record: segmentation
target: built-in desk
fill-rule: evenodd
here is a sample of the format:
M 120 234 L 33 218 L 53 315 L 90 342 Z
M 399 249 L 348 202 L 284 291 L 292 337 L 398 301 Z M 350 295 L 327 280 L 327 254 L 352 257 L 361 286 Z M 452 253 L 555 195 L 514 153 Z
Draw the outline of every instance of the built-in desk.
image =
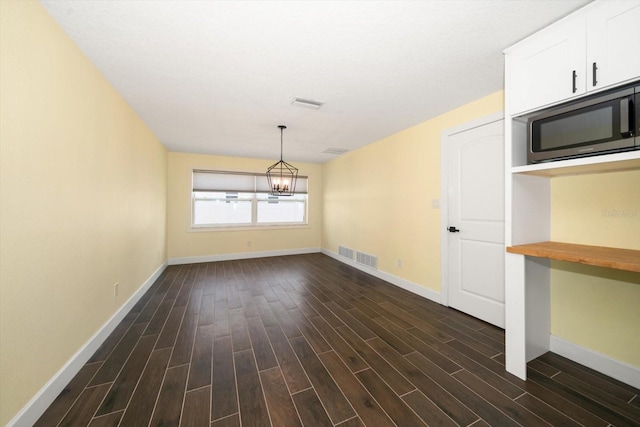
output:
M 509 297 L 505 308 L 507 316 L 506 341 L 506 356 L 507 370 L 526 380 L 526 363 L 552 349 L 551 343 L 550 304 L 550 260 L 556 260 L 640 273 L 640 250 L 636 250 L 546 241 L 544 242 L 507 246 L 506 269 L 506 293 Z M 635 386 L 639 384 L 637 374 L 629 376 L 626 369 L 621 371 L 616 367 L 606 366 L 610 370 L 603 373 Z M 590 356 L 577 361 L 587 365 L 594 360 Z M 571 353 L 575 357 L 574 349 L 564 353 Z
M 536 257 L 564 261 L 609 268 L 636 272 L 640 272 L 640 250 L 636 250 L 607 247 L 584 245 L 549 241 L 544 242 L 507 247 L 507 252 Z

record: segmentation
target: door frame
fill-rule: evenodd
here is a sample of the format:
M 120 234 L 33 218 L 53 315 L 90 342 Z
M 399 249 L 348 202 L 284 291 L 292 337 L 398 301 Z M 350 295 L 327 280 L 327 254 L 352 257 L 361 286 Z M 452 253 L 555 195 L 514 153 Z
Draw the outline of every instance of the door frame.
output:
M 440 267 L 441 272 L 440 303 L 445 306 L 449 307 L 449 258 L 448 229 L 448 198 L 449 188 L 448 172 L 449 139 L 457 134 L 504 119 L 504 111 L 502 110 L 495 113 L 484 116 L 444 130 L 441 133 L 440 156 L 441 156 L 440 163 L 441 166 L 440 179 L 441 186 L 440 191 L 440 249 L 441 260 Z

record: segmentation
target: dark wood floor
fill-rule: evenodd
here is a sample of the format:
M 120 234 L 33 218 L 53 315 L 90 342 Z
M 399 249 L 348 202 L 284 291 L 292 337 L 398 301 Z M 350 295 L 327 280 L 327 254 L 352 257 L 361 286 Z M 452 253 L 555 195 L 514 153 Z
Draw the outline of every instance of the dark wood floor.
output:
M 39 420 L 38 426 L 271 426 L 488 426 L 636 426 L 640 425 L 640 391 L 551 353 L 530 362 L 526 382 L 504 372 L 504 331 L 476 319 L 421 298 L 320 254 L 307 255 L 211 263 L 169 267 Z

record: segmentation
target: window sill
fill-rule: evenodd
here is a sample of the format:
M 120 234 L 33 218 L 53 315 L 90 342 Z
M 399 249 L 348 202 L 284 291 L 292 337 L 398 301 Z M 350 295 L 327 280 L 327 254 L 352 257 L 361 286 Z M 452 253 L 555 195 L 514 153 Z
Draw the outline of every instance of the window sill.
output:
M 202 226 L 191 227 L 186 231 L 191 232 L 218 232 L 241 231 L 285 230 L 306 229 L 310 228 L 310 224 L 292 224 L 282 225 L 272 224 L 270 225 L 259 225 L 237 226 L 226 226 L 212 227 Z

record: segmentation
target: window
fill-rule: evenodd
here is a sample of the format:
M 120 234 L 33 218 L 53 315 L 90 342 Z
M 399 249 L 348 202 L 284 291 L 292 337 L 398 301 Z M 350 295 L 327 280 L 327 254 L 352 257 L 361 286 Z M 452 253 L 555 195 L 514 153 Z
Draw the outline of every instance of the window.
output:
M 270 196 L 266 175 L 259 174 L 213 171 L 194 170 L 192 178 L 192 226 L 196 228 L 240 226 L 281 225 L 298 225 L 307 223 L 307 177 L 298 177 L 294 196 Z

